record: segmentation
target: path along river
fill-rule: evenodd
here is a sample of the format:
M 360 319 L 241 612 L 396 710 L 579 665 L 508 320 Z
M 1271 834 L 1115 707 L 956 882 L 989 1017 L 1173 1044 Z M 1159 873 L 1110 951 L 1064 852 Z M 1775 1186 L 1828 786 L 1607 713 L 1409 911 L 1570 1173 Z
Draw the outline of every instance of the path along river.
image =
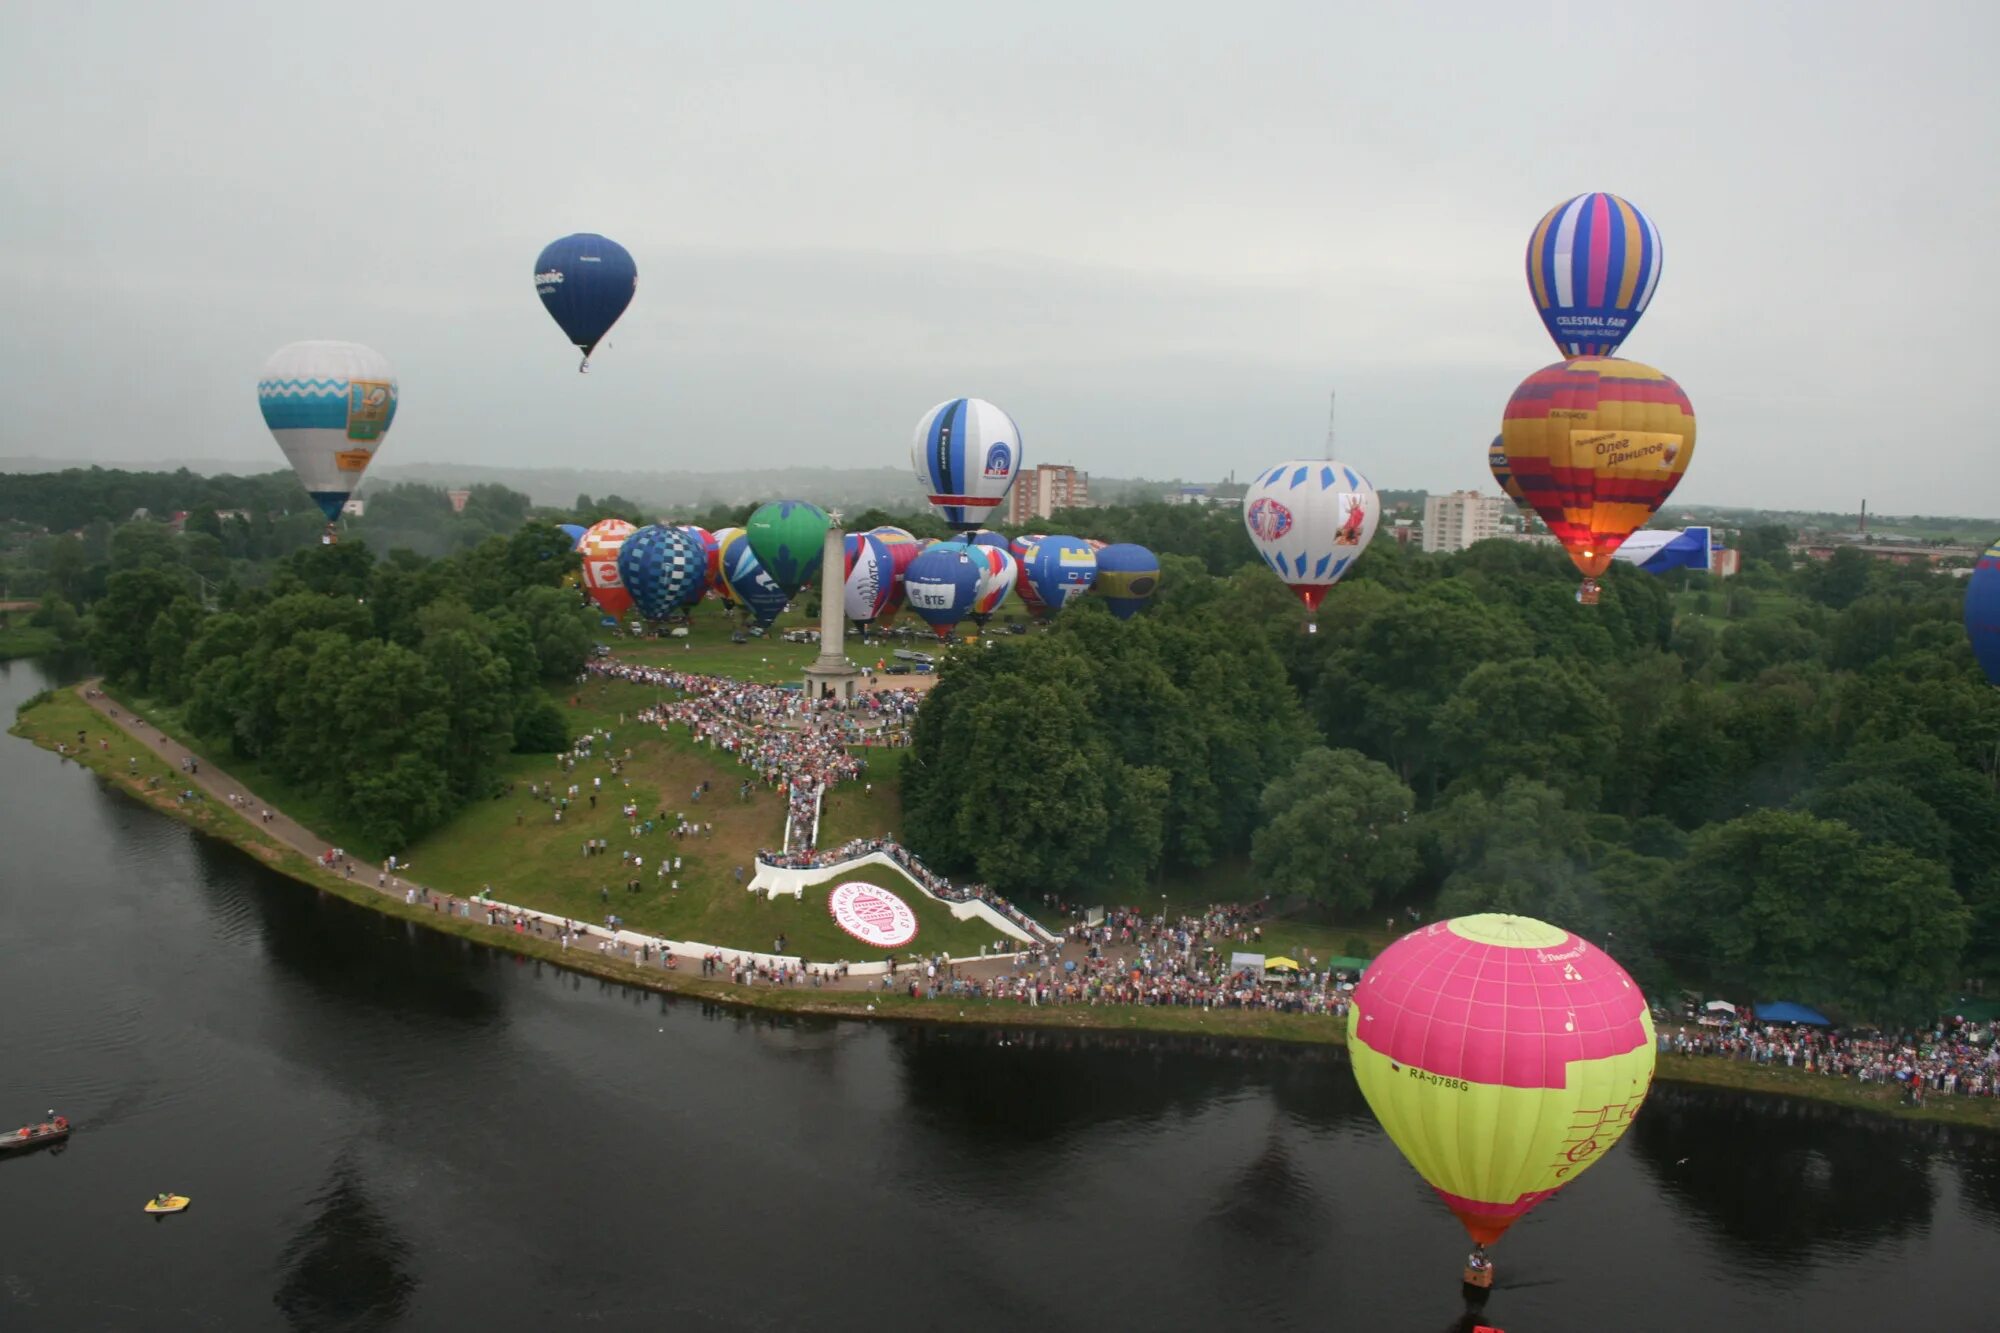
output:
M 0 1122 L 58 1106 L 79 1125 L 69 1148 L 0 1162 L 0 1329 L 546 1329 L 578 1326 L 812 1330 L 925 1326 L 968 1330 L 1465 1329 L 1456 1282 L 1460 1233 L 1375 1126 L 1338 1051 L 1079 1034 L 982 1032 L 773 1018 L 620 988 L 406 926 L 288 881 L 17 738 L 0 736 Z M 1990 1270 L 2000 1247 L 2000 1141 L 1968 1130 L 1901 1124 L 1814 1104 L 1663 1086 L 1618 1151 L 1507 1237 L 1487 1320 L 1512 1332 L 1996 1327 Z M 64 671 L 52 664 L 0 664 L 0 716 Z M 139 1205 L 159 1189 L 192 1195 L 188 1214 L 155 1221 Z

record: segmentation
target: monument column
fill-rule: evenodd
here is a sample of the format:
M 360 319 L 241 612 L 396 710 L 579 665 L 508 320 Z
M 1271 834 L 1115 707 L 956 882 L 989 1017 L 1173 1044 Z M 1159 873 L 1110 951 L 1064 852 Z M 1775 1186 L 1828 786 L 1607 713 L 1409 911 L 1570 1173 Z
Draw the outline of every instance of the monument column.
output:
M 830 691 L 833 698 L 846 702 L 854 699 L 861 673 L 846 661 L 844 653 L 845 616 L 843 602 L 844 580 L 844 533 L 838 527 L 829 527 L 823 544 L 821 579 L 820 655 L 804 672 L 804 689 L 809 698 L 822 698 Z

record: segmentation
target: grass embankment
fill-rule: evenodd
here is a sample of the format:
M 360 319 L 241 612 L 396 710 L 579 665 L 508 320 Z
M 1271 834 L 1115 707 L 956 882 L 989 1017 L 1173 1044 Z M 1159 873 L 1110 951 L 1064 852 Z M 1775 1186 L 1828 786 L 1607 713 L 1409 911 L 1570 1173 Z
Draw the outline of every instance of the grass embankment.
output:
M 750 772 L 676 727 L 667 733 L 633 720 L 660 692 L 620 681 L 594 681 L 556 694 L 574 733 L 610 732 L 611 742 L 566 773 L 552 756 L 509 756 L 501 769 L 506 794 L 466 806 L 451 821 L 400 852 L 417 883 L 466 897 L 488 888 L 502 901 L 600 925 L 614 912 L 631 930 L 737 950 L 769 951 L 782 934 L 786 951 L 819 960 L 876 958 L 880 953 L 840 931 L 825 906 L 831 883 L 774 899 L 748 892 L 756 851 L 783 842 L 784 798 L 758 783 L 742 801 L 736 793 Z M 185 741 L 204 760 L 358 859 L 378 864 L 385 853 L 315 797 L 294 788 L 214 739 Z M 919 932 L 907 950 L 970 956 L 997 941 L 997 932 L 979 922 L 961 922 L 894 873 L 880 868 L 850 878 L 895 891 L 917 914 Z M 874 812 L 895 808 L 890 783 L 869 794 L 851 785 L 837 799 L 855 831 L 877 836 L 893 828 Z M 187 734 L 175 710 L 133 699 L 133 711 L 181 739 Z M 530 794 L 535 783 L 579 788 L 559 822 L 549 801 Z M 713 833 L 676 840 L 671 833 L 682 817 L 713 825 Z M 582 848 L 588 839 L 604 839 L 608 852 L 586 857 Z M 661 858 L 681 857 L 681 870 L 657 874 Z M 635 803 L 640 834 L 621 809 Z M 607 758 L 619 756 L 623 772 L 612 776 Z M 870 750 L 871 768 L 892 751 Z M 644 860 L 638 867 L 622 862 L 625 851 Z M 693 792 L 705 781 L 710 788 L 698 801 Z
M 63 645 L 54 630 L 30 626 L 12 627 L 0 627 L 0 661 L 43 655 L 55 652 Z

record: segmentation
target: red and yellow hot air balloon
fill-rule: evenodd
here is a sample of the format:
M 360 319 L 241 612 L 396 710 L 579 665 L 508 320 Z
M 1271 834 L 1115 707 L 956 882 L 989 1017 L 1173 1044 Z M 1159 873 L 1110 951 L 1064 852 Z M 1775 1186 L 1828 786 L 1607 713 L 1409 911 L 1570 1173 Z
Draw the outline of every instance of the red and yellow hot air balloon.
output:
M 1502 436 L 1496 435 L 1489 448 L 1488 457 L 1489 469 L 1498 485 L 1526 516 L 1532 516 L 1534 511 L 1524 492 L 1515 478 L 1507 457 Z
M 606 616 L 621 617 L 633 606 L 632 596 L 625 586 L 618 567 L 618 555 L 623 544 L 637 529 L 628 521 L 609 517 L 588 528 L 577 546 L 582 560 L 581 570 L 582 580 L 590 597 Z
M 1397 940 L 1366 968 L 1349 1015 L 1349 1048 L 1357 1082 L 1385 1131 L 1483 1249 L 1532 1207 L 1552 1195 L 1611 1148 L 1631 1124 L 1649 1089 L 1655 1067 L 1655 1034 L 1647 1004 L 1637 985 L 1610 956 L 1568 931 L 1527 917 L 1483 913 L 1434 923 Z
M 1695 445 L 1695 417 L 1688 398 L 1674 380 L 1650 366 L 1615 358 L 1582 357 L 1540 369 L 1520 384 L 1506 407 L 1500 443 L 1516 484 L 1585 577 L 1577 599 L 1588 605 L 1597 601 L 1597 580 L 1619 546 L 1645 523 L 1674 490 L 1689 465 Z

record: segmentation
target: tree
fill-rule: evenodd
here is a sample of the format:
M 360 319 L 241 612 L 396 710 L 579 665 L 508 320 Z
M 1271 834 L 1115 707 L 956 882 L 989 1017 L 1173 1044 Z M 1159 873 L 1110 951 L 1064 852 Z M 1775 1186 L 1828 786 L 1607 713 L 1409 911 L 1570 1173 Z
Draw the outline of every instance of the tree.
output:
M 1468 782 L 1492 791 L 1517 774 L 1533 774 L 1570 795 L 1574 804 L 1586 808 L 1595 804 L 1603 780 L 1611 771 L 1620 741 L 1619 723 L 1602 691 L 1580 670 L 1559 660 L 1525 658 L 1483 664 L 1469 674 L 1437 713 L 1436 734 L 1450 770 Z
M 1681 875 L 1681 932 L 1712 964 L 1720 981 L 1759 998 L 1788 998 L 1837 1009 L 1857 1021 L 1919 1021 L 1931 1017 L 1957 983 L 1971 915 L 1951 888 L 1945 868 L 1894 845 L 1868 843 L 1850 827 L 1800 812 L 1765 810 L 1702 830 L 1694 839 Z
M 1253 838 L 1253 866 L 1275 893 L 1311 897 L 1342 910 L 1363 910 L 1395 895 L 1411 880 L 1420 864 L 1410 820 L 1415 795 L 1387 767 L 1353 750 L 1315 747 L 1304 751 L 1292 769 L 1265 787 L 1262 800 L 1264 823 Z
M 111 680 L 144 689 L 150 663 L 148 639 L 155 619 L 185 591 L 187 580 L 183 573 L 152 567 L 141 567 L 113 572 L 107 581 L 105 594 L 94 607 L 86 645 L 97 667 Z
M 1582 816 L 1566 806 L 1561 792 L 1545 784 L 1517 776 L 1492 795 L 1472 788 L 1458 792 L 1424 819 L 1420 829 L 1430 845 L 1434 872 L 1443 882 L 1436 909 L 1450 916 L 1486 911 L 1514 912 L 1561 924 L 1580 933 L 1601 937 L 1604 924 L 1584 865 L 1590 846 Z

